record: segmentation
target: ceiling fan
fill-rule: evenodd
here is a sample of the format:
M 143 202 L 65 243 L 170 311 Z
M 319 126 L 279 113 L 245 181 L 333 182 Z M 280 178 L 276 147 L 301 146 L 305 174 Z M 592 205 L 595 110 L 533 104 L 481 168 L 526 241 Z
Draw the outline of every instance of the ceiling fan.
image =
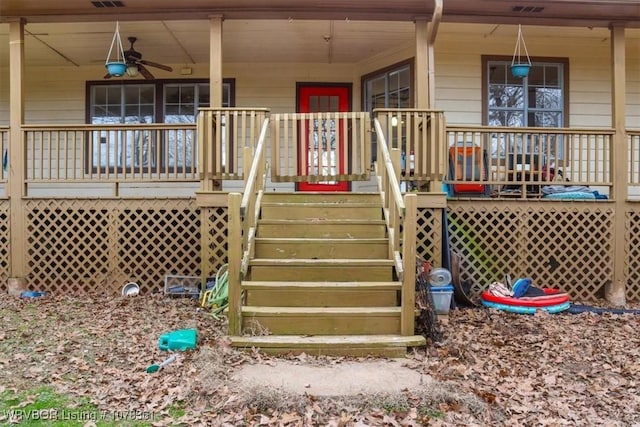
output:
M 134 44 L 138 38 L 131 36 L 127 38 L 131 45 L 129 49 L 123 52 L 127 68 L 126 72 L 128 76 L 135 77 L 140 74 L 146 79 L 151 80 L 155 78 L 151 72 L 147 68 L 147 66 L 156 68 L 171 72 L 173 69 L 169 66 L 142 59 L 142 54 L 134 49 Z M 107 74 L 103 78 L 110 78 L 111 74 Z

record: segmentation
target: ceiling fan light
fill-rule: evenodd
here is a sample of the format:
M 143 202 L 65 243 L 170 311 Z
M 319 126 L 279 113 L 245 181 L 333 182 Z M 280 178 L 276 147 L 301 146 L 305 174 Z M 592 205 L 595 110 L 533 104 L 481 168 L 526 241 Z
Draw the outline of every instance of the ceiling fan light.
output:
M 127 75 L 131 77 L 137 77 L 139 73 L 139 70 L 137 65 L 135 64 L 130 64 L 132 65 L 128 65 L 126 71 Z

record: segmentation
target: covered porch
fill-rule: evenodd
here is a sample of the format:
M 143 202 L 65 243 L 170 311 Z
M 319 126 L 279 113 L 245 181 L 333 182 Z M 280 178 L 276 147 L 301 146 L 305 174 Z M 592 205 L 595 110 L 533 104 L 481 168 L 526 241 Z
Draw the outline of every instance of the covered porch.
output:
M 54 292 L 117 291 L 128 281 L 140 282 L 143 291 L 160 291 L 164 273 L 211 278 L 222 264 L 234 262 L 239 270 L 250 243 L 251 216 L 260 192 L 294 191 L 300 182 L 347 181 L 352 192 L 378 192 L 385 205 L 389 230 L 399 230 L 406 219 L 403 198 L 417 189 L 413 228 L 416 254 L 441 265 L 446 225 L 451 249 L 460 254 L 462 278 L 475 294 L 505 274 L 532 277 L 535 283 L 562 288 L 578 299 L 606 298 L 617 304 L 640 297 L 636 243 L 640 225 L 640 210 L 635 202 L 640 182 L 639 28 L 627 19 L 639 10 L 627 2 L 612 2 L 603 9 L 588 4 L 575 14 L 576 2 L 559 1 L 545 11 L 519 10 L 517 3 L 485 2 L 482 12 L 459 1 L 408 1 L 390 6 L 383 1 L 322 6 L 281 4 L 269 10 L 223 4 L 214 11 L 197 5 L 178 11 L 156 2 L 153 11 L 133 2 L 96 11 L 78 3 L 55 7 L 36 1 L 2 8 L 2 74 L 0 130 L 6 161 L 0 175 L 5 194 L 1 209 L 5 233 L 0 278 L 24 278 L 30 287 Z M 551 109 L 562 125 L 545 128 L 537 120 L 500 127 L 490 120 L 492 79 L 484 72 L 511 59 L 518 24 L 524 24 L 530 52 L 544 68 L 566 63 L 562 105 Z M 103 60 L 117 18 L 124 37 L 135 33 L 144 58 L 172 66 L 173 72 L 152 68 L 154 81 L 125 77 L 116 81 L 125 96 L 136 85 L 155 84 L 154 99 L 164 97 L 151 113 L 141 113 L 144 102 L 136 102 L 137 116 L 152 117 L 151 122 L 131 121 L 122 98 L 122 123 L 109 122 L 96 112 L 96 98 L 105 86 Z M 308 83 L 351 87 L 346 111 L 301 112 L 298 88 Z M 313 149 L 316 167 L 300 167 L 303 158 L 309 162 L 313 123 L 334 123 L 345 142 L 339 165 L 321 146 Z M 562 186 L 585 186 L 608 198 L 595 200 L 554 200 L 542 197 L 541 187 L 558 185 L 558 171 L 562 171 Z M 208 84 L 208 100 L 191 104 L 187 113 L 175 109 L 166 94 L 186 82 L 202 95 Z M 241 247 L 237 248 L 230 222 L 239 215 L 245 222 Z M 245 195 L 239 206 L 230 204 L 230 192 Z M 401 254 L 401 240 L 397 238 L 390 251 Z M 374 90 L 378 78 L 388 86 L 380 93 Z M 396 71 L 399 79 L 394 91 L 389 88 Z M 383 141 L 388 149 L 388 160 L 380 150 Z M 525 87 L 508 79 L 506 87 Z M 408 64 L 408 79 L 399 78 Z M 471 154 L 457 162 L 459 152 Z M 534 107 L 523 114 L 537 115 Z

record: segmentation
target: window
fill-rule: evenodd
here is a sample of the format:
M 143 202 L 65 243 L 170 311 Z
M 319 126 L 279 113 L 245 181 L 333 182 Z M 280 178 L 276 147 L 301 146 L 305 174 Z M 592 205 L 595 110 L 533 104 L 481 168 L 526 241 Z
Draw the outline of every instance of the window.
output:
M 412 64 L 409 60 L 402 63 L 394 65 L 389 68 L 382 70 L 363 76 L 362 81 L 363 91 L 363 99 L 365 111 L 371 112 L 377 108 L 413 108 L 413 102 L 412 97 L 413 85 Z M 377 148 L 377 144 L 375 132 L 372 132 L 372 161 L 376 161 Z
M 198 108 L 210 106 L 209 84 L 205 81 L 156 81 L 151 83 L 130 82 L 91 82 L 87 83 L 88 95 L 87 121 L 92 124 L 104 124 L 195 123 Z M 136 130 L 123 130 L 121 131 L 94 131 L 90 138 L 89 157 L 88 161 L 92 168 L 108 168 L 113 171 L 123 168 L 150 167 L 192 168 L 195 155 L 192 151 L 195 133 L 173 132 L 161 134 Z M 232 106 L 234 83 L 233 79 L 225 79 L 223 86 L 223 108 Z M 155 164 L 159 161 L 165 164 Z
M 483 86 L 484 124 L 491 126 L 520 127 L 568 127 L 568 61 L 556 59 L 532 59 L 532 66 L 528 76 L 524 78 L 513 77 L 510 72 L 511 58 L 495 58 L 483 57 Z M 508 145 L 502 140 L 494 139 L 491 144 L 492 157 L 496 157 L 498 153 L 529 152 L 532 146 L 535 153 L 550 153 L 552 157 L 559 159 L 564 157 L 562 139 L 549 139 L 538 141 L 514 141 Z
M 153 123 L 155 120 L 155 86 L 152 84 L 133 84 L 124 86 L 92 86 L 91 95 L 92 100 L 90 108 L 91 124 L 120 124 Z

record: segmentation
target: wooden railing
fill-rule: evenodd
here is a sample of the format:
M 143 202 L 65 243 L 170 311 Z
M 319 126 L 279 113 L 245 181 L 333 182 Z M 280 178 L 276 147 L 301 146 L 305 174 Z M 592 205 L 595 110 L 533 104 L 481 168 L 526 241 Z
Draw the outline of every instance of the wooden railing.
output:
M 8 160 L 9 152 L 8 154 L 9 142 L 9 128 L 4 126 L 0 126 L 0 146 L 1 152 L 2 166 L 0 169 L 0 183 L 7 183 L 8 173 Z
M 400 179 L 420 186 L 425 183 L 431 182 L 437 191 L 440 191 L 440 184 L 447 175 L 448 160 L 446 151 L 445 134 L 446 124 L 443 111 L 414 109 L 374 109 L 374 117 L 378 119 L 383 133 L 390 149 L 399 149 L 401 153 L 400 174 Z
M 490 186 L 485 195 L 491 193 L 497 197 L 517 197 L 540 196 L 542 186 L 558 184 L 581 186 L 597 186 L 602 190 L 610 192 L 612 185 L 612 157 L 613 129 L 540 128 L 484 127 L 468 126 L 447 126 L 447 139 L 450 163 L 449 175 L 446 181 L 450 186 L 477 184 Z
M 377 152 L 376 171 L 378 187 L 383 204 L 384 215 L 388 233 L 389 245 L 389 255 L 395 260 L 397 274 L 402 282 L 401 301 L 401 331 L 403 335 L 413 335 L 414 329 L 416 258 L 417 202 L 417 195 L 409 192 L 403 196 L 399 185 L 400 165 L 400 150 L 396 148 L 390 151 L 387 145 L 385 134 L 377 117 L 374 122 L 377 139 Z
M 27 183 L 46 182 L 88 182 L 93 181 L 108 182 L 197 181 L 196 132 L 196 124 L 138 124 L 131 125 L 23 125 L 22 130 L 23 136 L 25 179 Z
M 307 113 L 275 114 L 271 116 L 271 176 L 273 182 L 312 182 L 369 180 L 370 175 L 371 150 L 370 145 L 370 121 L 369 114 L 365 112 L 334 112 L 330 113 Z
M 202 141 L 199 152 L 200 177 L 205 182 L 216 180 L 243 180 L 244 174 L 242 157 L 245 147 L 249 147 L 254 151 L 263 122 L 270 110 L 263 108 L 222 108 L 218 109 L 210 108 L 199 109 L 198 118 L 198 140 Z
M 261 205 L 261 201 L 267 179 L 266 166 L 266 142 L 269 119 L 264 119 L 254 153 L 252 149 L 246 147 L 244 151 L 245 169 L 249 171 L 246 175 L 243 193 L 229 193 L 228 259 L 229 267 L 229 333 L 233 335 L 239 335 L 241 326 L 241 282 L 247 272 L 250 259 L 254 257 L 255 247 L 255 234 Z
M 627 135 L 629 152 L 628 165 L 628 185 L 631 187 L 640 187 L 640 129 L 627 129 Z

